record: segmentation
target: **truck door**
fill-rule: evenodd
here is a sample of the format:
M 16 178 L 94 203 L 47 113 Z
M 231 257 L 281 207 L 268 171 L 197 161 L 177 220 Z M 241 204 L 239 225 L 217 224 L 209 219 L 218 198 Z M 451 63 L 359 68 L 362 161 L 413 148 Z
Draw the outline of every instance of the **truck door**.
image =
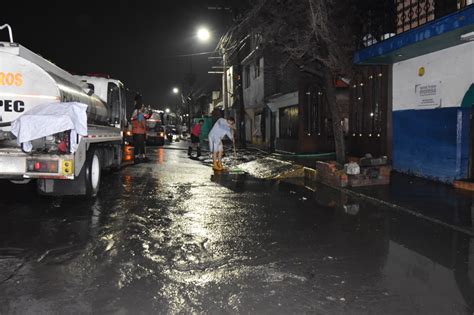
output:
M 123 127 L 127 125 L 127 108 L 126 93 L 125 88 L 122 84 L 120 87 L 120 108 L 121 126 Z
M 109 117 L 109 121 L 111 125 L 116 125 L 114 126 L 120 127 L 121 122 L 120 109 L 121 111 L 120 100 L 120 90 L 117 84 L 113 83 L 114 82 L 109 82 L 108 84 L 108 88 L 107 103 L 110 109 Z

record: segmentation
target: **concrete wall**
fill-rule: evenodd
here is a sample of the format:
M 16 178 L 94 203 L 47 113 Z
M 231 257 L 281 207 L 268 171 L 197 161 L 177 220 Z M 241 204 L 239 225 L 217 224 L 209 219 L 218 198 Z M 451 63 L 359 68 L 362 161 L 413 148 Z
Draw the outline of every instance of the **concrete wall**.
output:
M 286 60 L 286 57 L 276 51 L 266 50 L 265 53 L 265 67 L 264 71 L 266 79 L 264 83 L 265 97 L 268 98 L 276 94 L 283 94 L 290 93 L 298 89 L 298 79 L 302 73 L 290 62 L 282 69 L 283 62 Z
M 466 92 L 470 86 L 474 81 L 474 42 L 456 46 L 446 49 L 394 64 L 393 69 L 393 111 L 417 109 L 420 110 L 431 109 L 441 107 L 459 107 Z M 436 97 L 435 101 L 441 100 L 441 104 L 431 103 L 421 104 L 419 95 L 415 89 L 428 84 L 438 85 L 440 91 Z M 418 71 L 422 66 L 425 70 L 424 76 L 419 76 Z
M 260 107 L 264 107 L 264 57 L 260 57 L 258 61 L 260 66 L 260 75 L 257 77 L 254 76 L 256 64 L 252 62 L 249 66 L 244 66 L 243 71 L 243 92 L 244 104 L 245 108 Z M 247 75 L 247 71 L 249 71 L 250 81 L 249 87 L 245 87 L 245 79 Z
M 393 65 L 393 165 L 396 170 L 448 182 L 469 176 L 470 124 L 471 107 L 461 107 L 462 101 L 469 88 L 474 81 L 474 42 L 460 45 L 397 63 Z
M 244 105 L 246 112 L 246 140 L 253 143 L 260 143 L 265 139 L 262 137 L 255 136 L 256 130 L 260 130 L 260 126 L 256 126 L 255 117 L 256 114 L 261 113 L 265 106 L 264 99 L 264 61 L 265 63 L 264 57 L 257 57 L 248 64 L 243 66 L 243 93 Z M 257 77 L 256 73 L 257 64 L 260 70 Z M 250 83 L 247 87 L 246 82 L 248 76 Z

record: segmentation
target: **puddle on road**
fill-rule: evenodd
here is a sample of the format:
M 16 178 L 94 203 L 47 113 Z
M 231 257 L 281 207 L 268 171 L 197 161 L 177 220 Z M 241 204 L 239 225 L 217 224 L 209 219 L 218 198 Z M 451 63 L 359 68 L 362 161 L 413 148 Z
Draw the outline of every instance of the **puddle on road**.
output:
M 404 214 L 385 210 L 357 200 L 324 186 L 313 186 L 311 192 L 295 181 L 260 180 L 247 174 L 213 175 L 210 181 L 208 169 L 184 169 L 188 174 L 180 178 L 162 172 L 160 177 L 150 171 L 153 166 L 143 165 L 107 177 L 103 192 L 93 204 L 65 199 L 57 209 L 39 198 L 34 200 L 36 209 L 29 202 L 11 199 L 0 201 L 0 274 L 6 282 L 0 282 L 1 294 L 12 302 L 0 306 L 0 313 L 61 312 L 66 304 L 71 312 L 151 313 L 155 312 L 218 313 L 411 313 L 415 310 L 425 313 L 472 313 L 474 298 L 474 241 L 467 236 Z

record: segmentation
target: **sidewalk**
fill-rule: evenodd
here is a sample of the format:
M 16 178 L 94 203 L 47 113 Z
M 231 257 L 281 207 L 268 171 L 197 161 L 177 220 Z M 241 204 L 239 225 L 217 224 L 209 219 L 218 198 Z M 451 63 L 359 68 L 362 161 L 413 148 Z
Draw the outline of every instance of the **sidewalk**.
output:
M 342 188 L 342 190 L 350 195 L 359 197 L 375 203 L 381 203 L 394 209 L 406 212 L 411 214 L 474 236 L 474 206 L 473 202 L 474 193 L 457 189 L 452 186 L 395 172 L 392 172 L 390 185 L 350 188 Z
M 334 189 L 339 190 L 351 196 L 364 199 L 375 204 L 381 204 L 389 207 L 395 210 L 402 211 L 438 224 L 452 228 L 465 233 L 474 237 L 474 192 L 457 189 L 450 185 L 399 173 L 392 171 L 389 185 L 370 186 L 349 188 L 331 187 Z M 314 172 L 314 167 L 316 160 L 327 160 L 326 156 L 301 158 L 301 156 L 279 156 L 273 153 L 273 157 L 305 166 Z
M 399 173 L 392 171 L 390 184 L 386 185 L 348 188 L 330 187 L 335 190 L 341 191 L 347 195 L 365 200 L 375 204 L 386 206 L 395 210 L 404 212 L 453 229 L 474 236 L 474 192 L 457 189 L 450 185 Z M 235 162 L 243 163 L 268 157 L 304 166 L 306 170 L 305 174 L 314 174 L 314 168 L 316 160 L 326 160 L 330 158 L 330 154 L 314 155 L 293 155 L 277 153 L 272 154 L 254 145 L 248 145 L 246 149 L 238 149 L 238 157 Z M 307 183 L 313 179 L 307 178 L 303 182 Z M 273 168 L 272 164 L 266 163 L 268 167 Z M 227 149 L 230 153 L 231 148 L 227 144 Z M 274 174 L 270 170 L 266 173 Z M 262 172 L 261 168 L 256 171 Z

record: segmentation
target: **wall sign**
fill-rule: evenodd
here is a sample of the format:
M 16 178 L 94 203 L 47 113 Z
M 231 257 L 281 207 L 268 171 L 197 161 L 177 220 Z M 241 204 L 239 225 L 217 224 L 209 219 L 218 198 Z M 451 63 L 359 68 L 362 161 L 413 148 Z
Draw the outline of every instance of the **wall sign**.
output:
M 424 76 L 425 72 L 425 68 L 424 67 L 420 67 L 418 70 L 418 74 L 420 77 Z
M 416 105 L 420 107 L 441 107 L 442 103 L 441 89 L 442 83 L 441 81 L 430 82 L 432 83 L 419 84 L 415 85 Z

